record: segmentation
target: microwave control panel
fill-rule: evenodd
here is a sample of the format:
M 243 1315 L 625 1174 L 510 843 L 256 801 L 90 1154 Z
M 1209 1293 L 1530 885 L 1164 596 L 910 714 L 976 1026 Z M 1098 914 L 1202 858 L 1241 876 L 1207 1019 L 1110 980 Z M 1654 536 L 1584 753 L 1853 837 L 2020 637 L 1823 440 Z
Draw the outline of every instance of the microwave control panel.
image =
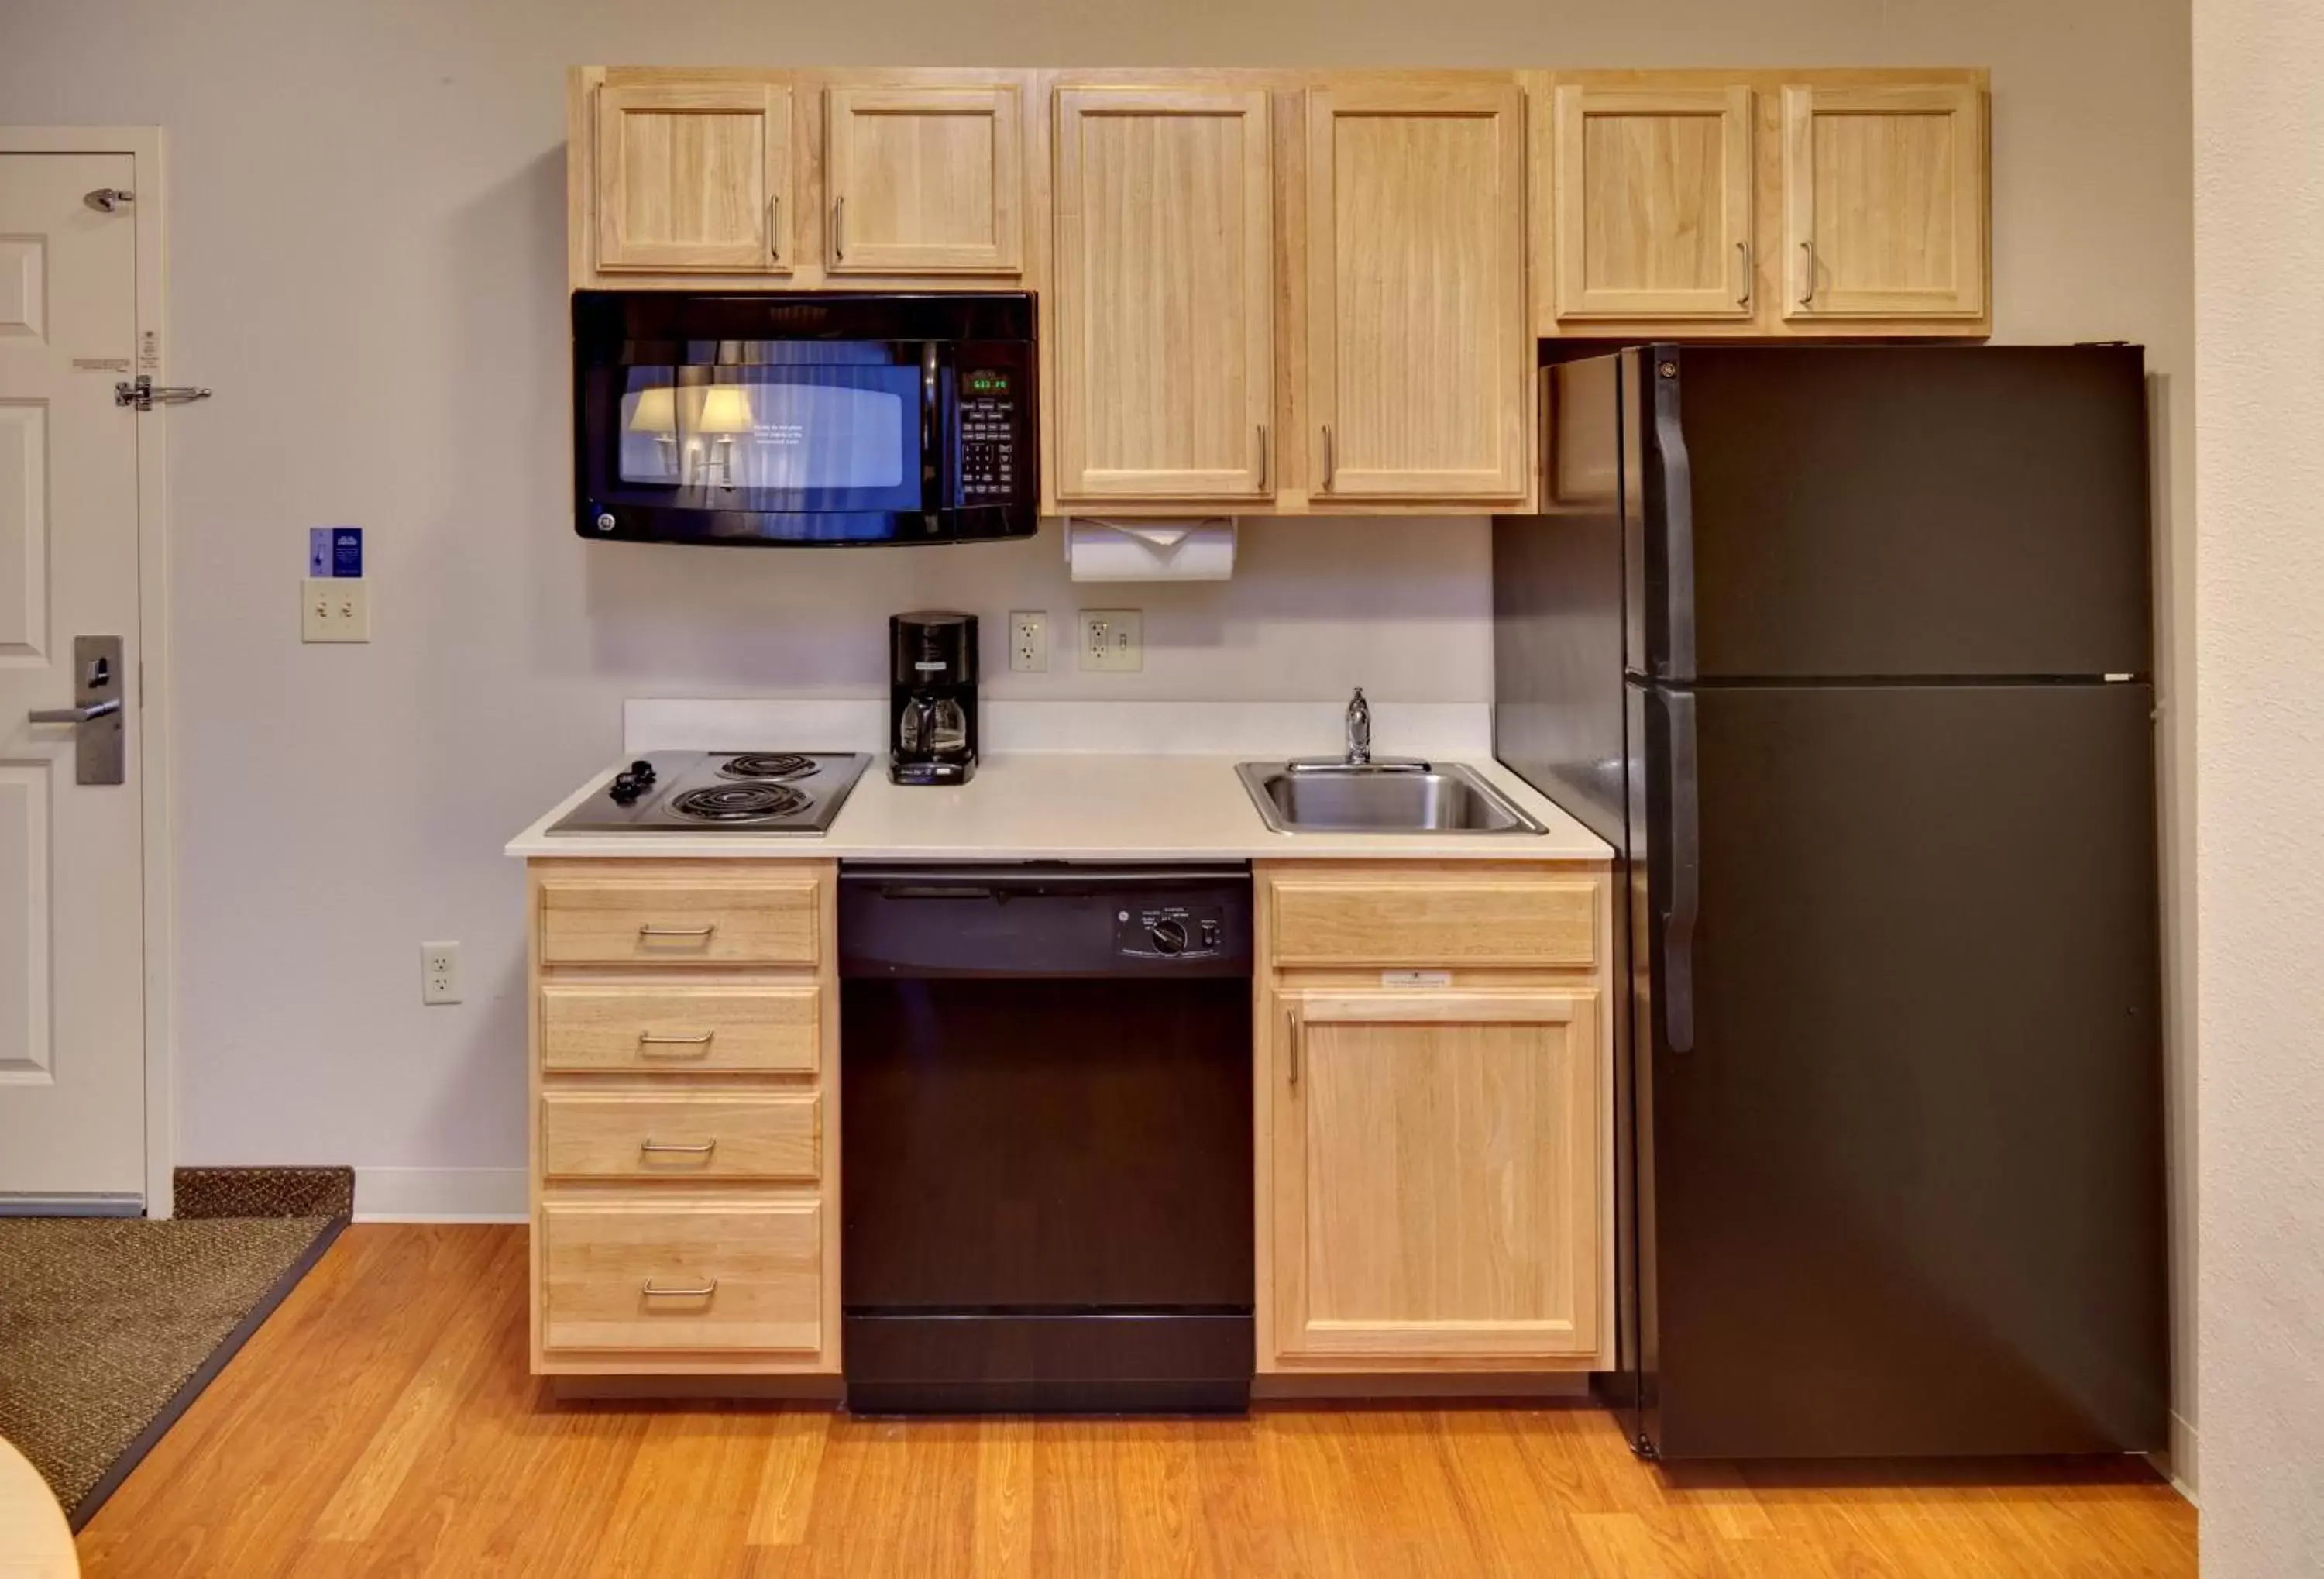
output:
M 962 503 L 998 503 L 1018 493 L 1019 405 L 1015 392 L 1016 375 L 1010 369 L 969 366 L 957 374 L 961 460 L 959 473 Z

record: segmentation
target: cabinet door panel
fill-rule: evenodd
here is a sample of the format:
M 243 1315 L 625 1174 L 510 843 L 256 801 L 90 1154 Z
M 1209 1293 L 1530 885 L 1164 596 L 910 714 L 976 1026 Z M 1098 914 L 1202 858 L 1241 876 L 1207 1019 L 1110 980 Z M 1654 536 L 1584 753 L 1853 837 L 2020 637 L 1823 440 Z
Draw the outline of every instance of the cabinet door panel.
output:
M 1275 1282 L 1277 1347 L 1284 1358 L 1383 1364 L 1422 1360 L 1551 1359 L 1595 1353 L 1598 1341 L 1600 1141 L 1596 994 L 1587 992 L 1449 990 L 1425 993 L 1309 990 L 1277 994 L 1282 1048 L 1275 1073 Z
M 1524 324 L 1522 95 L 1513 84 L 1364 93 L 1319 88 L 1309 97 L 1309 392 L 1321 447 L 1314 478 L 1317 494 L 1354 499 L 1515 497 L 1523 495 L 1530 339 Z
M 1618 89 L 1564 85 L 1554 94 L 1556 303 L 1559 319 L 1743 319 L 1753 312 L 1751 91 L 1746 87 L 1698 89 Z
M 1784 318 L 1976 319 L 1985 311 L 1987 267 L 1986 146 L 1982 96 L 1969 85 L 1840 89 L 1794 86 L 1784 88 L 1784 194 L 1786 219 Z
M 1057 92 L 1055 171 L 1057 495 L 1064 499 L 1258 499 L 1272 492 L 1268 453 L 1274 402 L 1272 164 L 1268 95 L 1262 91 L 1068 88 Z
M 697 85 L 604 86 L 597 94 L 598 266 L 604 270 L 788 272 L 790 89 L 775 84 L 715 82 Z
M 827 158 L 830 189 L 826 265 L 831 272 L 926 273 L 1018 272 L 1021 252 L 1019 91 L 1006 84 L 953 87 L 834 87 L 827 91 Z

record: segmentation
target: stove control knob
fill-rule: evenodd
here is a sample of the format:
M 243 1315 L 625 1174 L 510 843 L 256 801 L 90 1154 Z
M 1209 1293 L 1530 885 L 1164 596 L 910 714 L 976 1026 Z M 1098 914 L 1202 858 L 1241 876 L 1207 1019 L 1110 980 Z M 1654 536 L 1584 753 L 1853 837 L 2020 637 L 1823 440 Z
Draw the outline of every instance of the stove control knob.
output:
M 630 763 L 629 775 L 641 784 L 650 784 L 655 781 L 657 775 L 654 766 L 649 760 L 638 759 Z
M 1157 952 L 1167 956 L 1178 955 L 1186 948 L 1189 935 L 1184 923 L 1175 919 L 1165 919 L 1154 923 L 1149 928 L 1149 939 Z

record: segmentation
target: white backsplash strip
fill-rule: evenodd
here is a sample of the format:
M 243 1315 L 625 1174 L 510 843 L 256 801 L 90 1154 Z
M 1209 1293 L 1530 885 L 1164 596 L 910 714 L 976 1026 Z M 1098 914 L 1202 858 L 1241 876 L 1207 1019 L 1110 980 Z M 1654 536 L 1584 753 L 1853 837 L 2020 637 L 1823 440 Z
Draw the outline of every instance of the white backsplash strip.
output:
M 1335 754 L 1344 748 L 1344 702 L 1013 701 L 991 699 L 983 704 L 983 750 L 991 753 L 1069 753 L 1285 755 Z M 885 751 L 886 704 L 881 700 L 630 699 L 624 706 L 625 751 L 734 748 Z M 1480 759 L 1490 753 L 1490 709 L 1487 703 L 1373 703 L 1373 750 L 1379 754 Z

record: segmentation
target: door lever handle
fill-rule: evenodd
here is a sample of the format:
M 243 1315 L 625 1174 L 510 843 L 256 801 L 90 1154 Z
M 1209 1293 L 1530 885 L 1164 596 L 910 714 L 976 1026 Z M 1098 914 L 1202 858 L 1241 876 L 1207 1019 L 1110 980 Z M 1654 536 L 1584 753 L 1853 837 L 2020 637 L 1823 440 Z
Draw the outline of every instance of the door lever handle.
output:
M 32 723 L 79 725 L 91 722 L 119 713 L 123 706 L 121 698 L 114 697 L 84 706 L 32 710 L 28 716 Z

